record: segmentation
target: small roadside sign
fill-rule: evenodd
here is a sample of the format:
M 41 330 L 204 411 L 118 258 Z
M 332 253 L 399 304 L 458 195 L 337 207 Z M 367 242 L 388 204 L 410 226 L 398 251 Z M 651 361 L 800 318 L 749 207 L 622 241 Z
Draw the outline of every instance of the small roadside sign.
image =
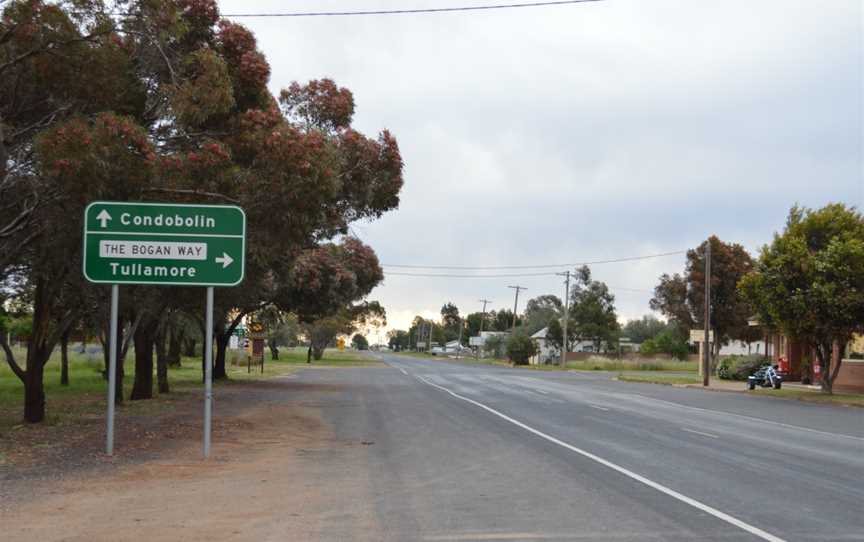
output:
M 704 329 L 690 329 L 690 342 L 695 343 L 700 343 L 704 342 L 705 337 L 705 333 Z M 709 330 L 709 342 L 714 342 L 714 334 L 713 330 Z
M 83 269 L 85 278 L 94 283 L 171 285 L 180 286 L 235 286 L 243 280 L 245 267 L 246 216 L 242 209 L 236 206 L 118 202 L 92 202 L 85 210 Z

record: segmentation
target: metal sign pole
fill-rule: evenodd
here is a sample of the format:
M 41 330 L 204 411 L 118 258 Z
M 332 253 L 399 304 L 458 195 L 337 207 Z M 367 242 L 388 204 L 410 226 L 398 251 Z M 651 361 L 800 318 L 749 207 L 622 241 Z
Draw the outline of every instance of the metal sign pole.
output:
M 212 395 L 212 375 L 213 321 L 214 287 L 207 287 L 206 302 L 205 358 L 205 397 L 204 420 L 204 431 L 203 454 L 205 459 L 209 458 L 211 442 Z
M 118 318 L 119 284 L 113 284 L 111 288 L 111 301 L 109 333 L 109 355 L 108 370 L 109 374 L 108 395 L 107 425 L 106 440 L 106 455 L 113 455 L 115 401 L 116 397 L 117 343 L 118 336 L 117 326 Z

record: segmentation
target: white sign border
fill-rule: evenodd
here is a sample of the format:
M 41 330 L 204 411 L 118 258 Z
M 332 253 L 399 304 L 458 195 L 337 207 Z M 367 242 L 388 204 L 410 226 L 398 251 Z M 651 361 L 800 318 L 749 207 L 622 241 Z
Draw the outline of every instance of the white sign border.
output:
M 233 205 L 184 204 L 149 202 L 128 202 L 94 201 L 87 205 L 84 212 L 84 230 L 82 238 L 82 273 L 86 280 L 92 283 L 103 284 L 140 285 L 206 287 L 234 287 L 240 284 L 245 278 L 246 248 L 247 219 L 245 211 L 239 206 Z M 87 239 L 89 234 L 98 234 L 102 232 L 90 232 L 87 225 L 87 220 L 91 207 L 96 205 L 111 206 L 123 206 L 127 205 L 146 206 L 194 208 L 218 208 L 222 209 L 229 208 L 238 210 L 241 214 L 243 229 L 241 244 L 242 248 L 241 253 L 242 260 L 241 275 L 236 282 L 228 284 L 224 283 L 141 281 L 96 280 L 87 275 Z M 123 232 L 132 234 L 145 235 L 154 235 L 143 232 Z M 231 235 L 214 235 L 221 238 L 231 238 L 237 236 Z M 178 236 L 196 237 L 196 234 L 174 234 Z M 205 233 L 202 237 L 209 237 Z

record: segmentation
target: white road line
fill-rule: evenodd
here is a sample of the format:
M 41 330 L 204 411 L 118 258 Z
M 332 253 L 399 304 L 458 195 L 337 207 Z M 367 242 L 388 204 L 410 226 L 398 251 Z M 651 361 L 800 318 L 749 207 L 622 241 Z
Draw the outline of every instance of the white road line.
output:
M 523 429 L 546 440 L 585 457 L 656 490 L 739 528 L 764 540 L 772 542 L 786 542 L 780 538 L 701 502 L 687 496 L 589 452 L 576 447 L 514 419 L 494 409 L 474 400 L 456 393 L 442 386 L 433 383 L 418 375 L 419 380 L 456 398 L 470 403 Z
M 716 439 L 720 437 L 719 436 L 708 433 L 698 431 L 686 428 L 687 427 L 682 427 L 681 430 L 687 432 L 707 437 Z
M 723 411 L 701 408 L 655 398 L 639 394 L 626 394 L 674 406 L 680 408 L 740 418 L 761 423 L 765 423 L 786 428 L 792 429 L 828 436 L 846 438 L 864 442 L 864 438 L 845 434 L 822 431 L 785 423 Z
M 608 408 L 593 404 L 588 404 L 589 407 L 599 410 L 604 411 L 609 411 L 610 409 Z
M 403 374 L 407 376 L 408 374 L 404 369 L 400 368 L 398 368 Z

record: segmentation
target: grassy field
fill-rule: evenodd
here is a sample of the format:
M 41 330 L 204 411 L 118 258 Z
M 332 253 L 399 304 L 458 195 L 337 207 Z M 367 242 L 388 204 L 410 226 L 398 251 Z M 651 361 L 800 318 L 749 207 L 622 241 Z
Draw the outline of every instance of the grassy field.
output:
M 48 424 L 73 423 L 76 418 L 101 412 L 106 401 L 107 384 L 102 375 L 103 361 L 101 353 L 93 354 L 78 354 L 70 351 L 70 385 L 60 386 L 60 372 L 59 349 L 45 366 L 46 420 Z M 244 356 L 242 364 L 234 365 L 229 352 L 228 366 L 229 380 L 225 382 L 215 382 L 217 387 L 244 381 L 273 377 L 289 373 L 302 367 L 352 367 L 376 365 L 381 363 L 358 353 L 350 351 L 327 350 L 322 360 L 306 364 L 306 348 L 280 349 L 280 361 L 270 361 L 270 351 L 266 352 L 263 375 L 259 366 L 254 366 L 248 374 Z M 159 407 L 160 403 L 170 400 L 174 397 L 196 392 L 202 389 L 201 358 L 183 358 L 181 368 L 169 368 L 169 382 L 172 392 L 163 397 L 156 393 L 154 375 L 154 400 L 128 402 L 123 408 L 135 412 Z M 0 435 L 6 429 L 21 423 L 23 404 L 23 385 L 10 369 L 4 357 L 0 354 Z M 134 379 L 134 353 L 130 351 L 124 366 L 126 371 L 124 380 L 127 399 Z M 15 349 L 16 358 L 22 365 L 25 354 L 23 349 Z
M 659 371 L 696 372 L 698 368 L 696 362 L 656 360 L 616 360 L 597 357 L 582 361 L 569 361 L 566 365 L 567 369 L 586 371 Z
M 864 407 L 864 394 L 858 394 L 836 393 L 830 395 L 817 391 L 790 389 L 785 388 L 780 390 L 768 389 L 758 389 L 751 392 L 755 394 L 817 403 L 859 407 Z
M 622 373 L 617 376 L 618 380 L 632 382 L 637 382 L 661 384 L 673 385 L 684 384 L 697 384 L 701 382 L 701 378 L 695 373 L 691 375 L 652 373 Z
M 569 361 L 566 365 L 566 370 L 587 371 L 660 371 L 697 372 L 697 362 L 668 361 L 658 360 L 617 360 L 598 357 L 580 361 Z M 505 366 L 511 366 L 509 361 L 502 359 L 484 358 L 479 360 L 473 357 L 464 357 L 459 359 L 460 362 Z M 437 360 L 445 360 L 449 358 L 414 352 L 403 352 L 398 354 L 424 359 Z M 532 370 L 563 370 L 557 365 L 531 365 L 517 366 L 520 368 Z

